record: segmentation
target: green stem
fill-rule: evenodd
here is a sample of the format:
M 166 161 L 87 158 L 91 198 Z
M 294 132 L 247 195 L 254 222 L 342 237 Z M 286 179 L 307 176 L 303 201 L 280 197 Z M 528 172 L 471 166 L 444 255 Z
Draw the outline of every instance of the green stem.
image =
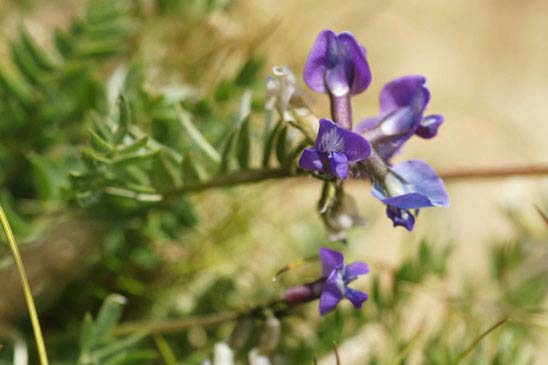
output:
M 135 322 L 122 324 L 118 326 L 112 331 L 112 335 L 118 336 L 121 335 L 130 334 L 139 331 L 150 333 L 168 333 L 177 331 L 198 325 L 203 326 L 213 325 L 233 320 L 235 320 L 238 316 L 238 312 L 228 312 L 224 313 L 220 313 L 209 315 L 193 317 L 180 320 L 176 320 L 153 322 Z
M 300 176 L 299 172 L 293 172 L 287 168 L 277 168 L 268 170 L 256 169 L 245 170 L 227 174 L 206 182 L 186 185 L 179 188 L 161 193 L 166 197 L 173 197 L 181 194 L 206 190 L 211 188 L 226 187 L 237 185 L 253 183 L 259 182 L 270 179 L 281 179 Z
M 466 350 L 461 353 L 453 363 L 455 365 L 459 364 L 460 362 L 474 350 L 485 337 L 502 325 L 508 321 L 509 319 L 510 318 L 506 317 L 497 322 L 481 334 Z
M 22 283 L 26 302 L 35 336 L 40 362 L 41 365 L 47 365 L 49 364 L 46 350 L 40 325 L 39 320 L 27 276 L 20 253 L 11 228 L 7 218 L 3 209 L 0 204 L 0 221 L 10 246 Z
M 298 170 L 294 171 L 289 168 L 276 168 L 272 169 L 251 169 L 230 173 L 208 181 L 187 185 L 168 191 L 162 193 L 163 197 L 170 198 L 183 194 L 197 192 L 209 189 L 261 182 L 265 180 L 273 179 L 298 178 L 306 175 Z M 482 168 L 441 172 L 440 176 L 448 183 L 459 180 L 472 180 L 500 178 L 519 176 L 525 177 L 530 176 L 544 176 L 548 175 L 548 166 L 540 165 L 532 165 L 530 166 L 523 166 L 499 168 Z M 353 182 L 357 182 L 362 183 L 364 180 L 354 180 Z

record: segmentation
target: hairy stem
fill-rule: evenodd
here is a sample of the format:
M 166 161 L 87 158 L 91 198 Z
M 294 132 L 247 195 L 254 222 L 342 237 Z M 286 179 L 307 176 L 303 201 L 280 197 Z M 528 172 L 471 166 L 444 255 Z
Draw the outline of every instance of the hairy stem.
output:
M 520 176 L 526 177 L 533 176 L 539 176 L 548 175 L 548 165 L 523 165 L 525 166 L 505 167 L 498 167 L 500 168 L 493 167 L 481 168 L 459 169 L 443 172 L 439 175 L 445 180 L 452 181 L 458 180 L 475 179 L 487 179 L 502 178 Z
M 261 182 L 267 180 L 301 177 L 305 175 L 298 170 L 294 171 L 289 168 L 277 168 L 268 170 L 258 169 L 252 169 L 230 173 L 208 181 L 187 185 L 168 191 L 162 193 L 163 198 L 171 198 L 176 197 L 182 194 L 198 192 L 214 188 L 227 187 Z M 494 179 L 496 178 L 548 176 L 548 165 L 527 165 L 523 166 L 494 168 L 482 168 L 460 169 L 446 171 L 442 171 L 439 176 L 449 183 L 457 181 L 466 180 Z
M 176 189 L 162 193 L 166 197 L 173 197 L 182 194 L 206 190 L 211 188 L 228 187 L 238 185 L 254 183 L 272 179 L 281 179 L 299 176 L 298 172 L 296 173 L 287 168 L 279 168 L 275 169 L 266 170 L 258 169 L 253 169 L 231 173 L 202 183 L 199 183 L 186 185 Z
M 40 361 L 40 365 L 47 365 L 49 364 L 45 345 L 33 297 L 31 291 L 27 276 L 20 253 L 8 220 L 2 207 L 0 205 L 0 221 L 14 258 L 22 283 L 26 302 L 34 333 Z

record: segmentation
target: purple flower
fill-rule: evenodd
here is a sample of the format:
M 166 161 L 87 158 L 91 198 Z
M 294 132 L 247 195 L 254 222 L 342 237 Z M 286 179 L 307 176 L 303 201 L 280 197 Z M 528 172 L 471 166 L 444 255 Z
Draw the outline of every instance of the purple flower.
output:
M 385 85 L 380 94 L 380 116 L 364 120 L 357 126 L 356 130 L 364 135 L 383 159 L 388 160 L 415 134 L 423 138 L 432 138 L 437 134 L 437 130 L 443 121 L 443 117 L 439 115 L 433 115 L 423 118 L 423 114 L 430 98 L 430 91 L 425 87 L 426 79 L 422 76 L 405 76 L 392 81 Z
M 411 231 L 413 228 L 415 220 L 410 210 L 427 207 L 438 206 L 449 206 L 449 198 L 442 180 L 428 164 L 419 160 L 410 160 L 402 162 L 391 167 L 387 173 L 381 178 L 372 177 L 372 192 L 375 197 L 387 205 L 387 215 L 393 222 L 395 226 L 402 226 Z
M 318 134 L 313 147 L 304 149 L 299 161 L 299 166 L 305 170 L 322 172 L 335 178 L 346 179 L 348 175 L 349 163 L 354 163 L 363 160 L 368 157 L 371 151 L 371 147 L 365 138 L 356 133 L 340 127 L 332 121 L 325 119 L 321 119 Z
M 371 74 L 366 58 L 366 52 L 351 33 L 347 32 L 336 34 L 330 30 L 323 30 L 318 36 L 310 52 L 304 68 L 304 81 L 313 91 L 330 94 L 332 119 L 337 123 L 347 129 L 352 129 L 352 112 L 350 96 L 363 92 L 369 85 L 371 81 Z
M 417 135 L 423 138 L 431 138 L 435 136 L 439 127 L 443 121 L 443 116 L 437 115 L 422 117 L 430 98 L 430 91 L 425 87 L 426 79 L 422 76 L 406 76 L 392 81 L 385 85 L 380 94 L 380 115 L 361 122 L 355 129 L 360 133 L 371 143 L 373 149 L 372 156 L 378 157 L 369 159 L 367 171 L 372 181 L 373 195 L 387 205 L 387 215 L 393 222 L 395 226 L 402 226 L 411 231 L 415 222 L 415 217 L 411 211 L 430 206 L 446 206 L 450 203 L 442 180 L 429 165 L 422 161 L 415 160 L 402 162 L 394 166 L 390 166 L 390 160 L 413 135 Z
M 357 41 L 351 33 L 347 32 L 336 34 L 331 30 L 325 30 L 320 32 L 308 56 L 304 70 L 304 79 L 307 85 L 313 90 L 322 93 L 329 93 L 338 97 L 351 93 L 353 95 L 363 92 L 369 85 L 371 81 L 371 74 L 366 58 L 366 51 Z
M 333 310 L 342 299 L 346 298 L 351 301 L 355 308 L 361 308 L 362 304 L 368 299 L 367 293 L 348 288 L 348 284 L 353 281 L 359 276 L 369 273 L 369 268 L 367 264 L 362 262 L 355 262 L 345 266 L 343 255 L 339 252 L 322 247 L 320 250 L 320 258 L 322 263 L 323 275 L 326 280 L 321 293 L 319 307 L 322 316 Z

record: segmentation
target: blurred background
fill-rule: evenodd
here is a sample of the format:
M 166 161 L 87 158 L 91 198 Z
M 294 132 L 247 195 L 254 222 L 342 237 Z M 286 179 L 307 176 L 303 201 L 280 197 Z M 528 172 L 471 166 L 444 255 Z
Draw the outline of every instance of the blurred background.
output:
M 71 359 L 66 333 L 76 333 L 86 312 L 95 313 L 108 293 L 117 292 L 129 298 L 124 320 L 176 318 L 240 308 L 266 302 L 282 289 L 270 279 L 279 269 L 299 258 L 315 255 L 319 246 L 327 244 L 325 231 L 316 209 L 322 183 L 314 179 L 298 178 L 188 195 L 177 217 L 165 218 L 163 211 L 127 212 L 100 223 L 106 213 L 99 207 L 78 208 L 66 181 L 56 185 L 61 193 L 42 198 L 35 181 L 43 176 L 23 167 L 49 165 L 34 161 L 50 159 L 56 173 L 77 168 L 78 153 L 88 140 L 89 110 L 109 110 L 116 96 L 116 78 L 137 64 L 142 68 L 143 89 L 191 100 L 183 106 L 196 116 L 195 124 L 216 142 L 223 133 L 216 120 L 230 121 L 237 112 L 242 89 L 251 88 L 255 94 L 253 123 L 263 123 L 260 108 L 264 82 L 274 65 L 289 65 L 305 89 L 301 74 L 309 50 L 320 30 L 351 31 L 366 48 L 374 80 L 368 90 L 354 99 L 354 118 L 358 120 L 377 114 L 379 89 L 388 81 L 407 74 L 425 74 L 432 95 L 428 111 L 445 116 L 445 122 L 435 140 L 412 139 L 395 160 L 423 159 L 441 173 L 462 169 L 521 166 L 548 163 L 548 102 L 548 3 L 541 1 L 484 0 L 473 3 L 466 1 L 333 1 L 329 0 L 183 1 L 133 1 L 119 12 L 125 17 L 111 29 L 127 25 L 128 38 L 85 66 L 86 75 L 107 86 L 102 99 L 95 93 L 82 93 L 78 107 L 47 125 L 57 144 L 70 146 L 45 148 L 44 141 L 0 149 L 0 171 L 17 171 L 0 179 L 2 205 L 8 204 L 27 256 L 26 261 L 42 313 L 46 335 L 59 358 Z M 394 227 L 384 214 L 384 206 L 371 197 L 369 183 L 355 181 L 348 186 L 368 224 L 351 231 L 348 246 L 329 246 L 344 250 L 350 259 L 364 259 L 376 267 L 400 267 L 426 240 L 438 251 L 450 244 L 453 249 L 443 280 L 431 280 L 416 287 L 398 318 L 398 329 L 406 339 L 424 325 L 435 333 L 438 323 L 447 317 L 446 300 L 469 301 L 463 313 L 480 321 L 463 341 L 471 342 L 480 331 L 511 311 L 499 301 L 492 279 L 496 248 L 534 242 L 521 257 L 520 265 L 538 273 L 539 286 L 527 289 L 541 296 L 534 302 L 534 322 L 530 353 L 536 356 L 535 364 L 547 364 L 546 299 L 548 230 L 534 205 L 548 211 L 548 177 L 447 180 L 451 207 L 422 210 L 413 233 Z M 0 66 L 9 76 L 17 67 L 13 44 L 20 36 L 22 24 L 38 46 L 48 53 L 60 45 L 54 29 L 71 30 L 73 37 L 80 35 L 77 20 L 90 9 L 86 2 L 66 0 L 5 0 L 0 3 Z M 294 334 L 284 345 L 292 355 L 304 351 L 299 363 L 312 363 L 312 353 L 319 355 L 321 365 L 336 363 L 329 344 L 336 339 L 344 364 L 375 363 L 370 358 L 384 338 L 388 330 L 369 324 L 369 315 L 355 319 L 331 338 L 328 332 L 320 333 L 315 305 L 309 305 L 296 317 L 282 323 L 284 331 Z M 0 246 L 0 270 L 4 270 L 5 294 L 0 292 L 0 323 L 18 333 L 30 333 L 17 277 L 10 269 L 9 250 Z M 209 355 L 212 343 L 230 335 L 230 324 L 211 332 L 197 325 L 168 338 L 177 352 L 196 351 L 196 357 L 180 356 L 186 363 L 196 363 Z M 146 115 L 144 106 L 140 123 L 158 141 L 174 127 Z M 307 90 L 308 104 L 317 116 L 329 116 L 327 97 Z M 39 122 L 60 111 L 44 104 L 32 109 L 40 132 Z M 423 363 L 426 351 L 418 348 L 403 363 Z M 101 52 L 95 51 L 86 56 L 66 56 L 68 63 L 87 62 Z M 501 335 L 484 352 L 494 351 L 511 340 Z M 357 287 L 371 291 L 373 278 L 360 279 Z M 10 122 L 8 111 L 0 119 L 0 134 Z M 23 174 L 32 175 L 28 190 L 21 187 Z M 313 280 L 314 268 L 306 267 L 305 277 Z M 253 81 L 240 81 L 253 68 Z M 507 363 L 476 359 L 476 363 Z M 305 318 L 314 324 L 305 327 Z

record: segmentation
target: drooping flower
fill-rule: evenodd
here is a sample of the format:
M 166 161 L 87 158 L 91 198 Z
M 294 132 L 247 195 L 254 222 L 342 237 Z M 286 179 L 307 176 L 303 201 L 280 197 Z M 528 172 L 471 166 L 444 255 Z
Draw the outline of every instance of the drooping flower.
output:
M 356 133 L 340 127 L 332 121 L 325 119 L 321 119 L 318 133 L 313 147 L 304 149 L 299 161 L 299 166 L 303 169 L 310 171 L 318 171 L 339 179 L 346 179 L 348 176 L 349 164 L 363 160 L 368 157 L 371 151 L 371 147 L 365 138 Z
M 372 154 L 378 159 L 370 159 L 368 173 L 372 181 L 373 195 L 387 205 L 387 215 L 393 222 L 395 226 L 402 226 L 411 231 L 415 221 L 412 211 L 421 208 L 433 206 L 446 206 L 450 203 L 442 180 L 428 164 L 422 161 L 416 160 L 406 161 L 391 167 L 390 160 L 414 134 L 424 138 L 431 138 L 435 136 L 444 119 L 439 115 L 433 115 L 422 117 L 431 95 L 425 85 L 426 79 L 422 76 L 406 76 L 389 82 L 382 90 L 380 96 L 380 115 L 361 122 L 355 129 L 360 133 L 371 143 L 373 150 Z
M 411 231 L 413 228 L 415 220 L 411 211 L 414 210 L 418 213 L 418 209 L 428 207 L 441 206 L 445 207 L 449 205 L 449 198 L 442 180 L 430 166 L 426 162 L 418 160 L 408 160 L 390 167 L 387 173 L 381 177 L 372 177 L 372 192 L 375 197 L 387 205 L 387 215 L 393 222 L 395 226 L 402 226 Z
M 304 79 L 307 85 L 314 91 L 329 94 L 331 98 L 331 108 L 333 120 L 347 129 L 352 129 L 352 116 L 350 96 L 363 92 L 369 85 L 371 81 L 370 69 L 367 61 L 365 48 L 360 45 L 352 34 L 348 32 L 337 34 L 330 30 L 323 30 L 318 36 L 308 56 L 304 70 Z
M 355 280 L 359 276 L 369 273 L 369 268 L 367 264 L 362 262 L 355 262 L 345 266 L 344 263 L 344 256 L 339 252 L 322 247 L 320 250 L 320 257 L 322 265 L 323 276 L 326 280 L 321 293 L 319 307 L 322 316 L 333 310 L 342 299 L 346 298 L 353 304 L 355 308 L 361 308 L 362 304 L 368 299 L 368 294 L 348 287 L 348 284 Z

